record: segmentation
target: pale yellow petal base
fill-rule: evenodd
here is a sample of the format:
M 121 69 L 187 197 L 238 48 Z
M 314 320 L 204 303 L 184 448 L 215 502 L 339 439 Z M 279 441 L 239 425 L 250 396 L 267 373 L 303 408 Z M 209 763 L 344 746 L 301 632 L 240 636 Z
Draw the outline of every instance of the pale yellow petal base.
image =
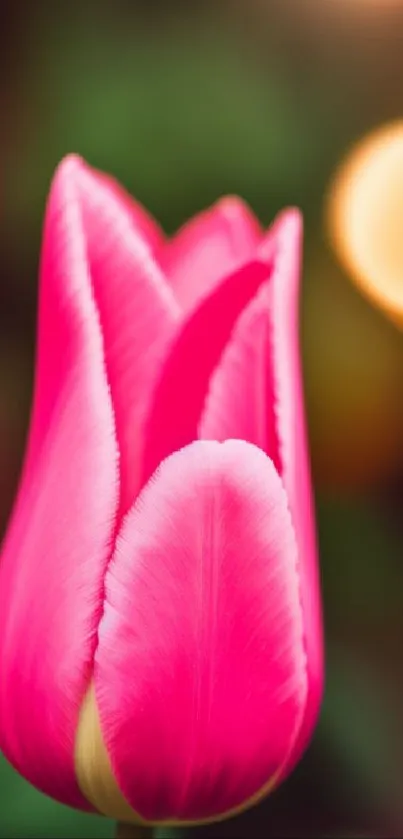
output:
M 212 818 L 188 822 L 179 820 L 170 820 L 162 822 L 147 822 L 132 808 L 124 797 L 114 776 L 105 744 L 102 737 L 100 722 L 93 683 L 91 684 L 83 703 L 80 713 L 75 746 L 75 767 L 78 784 L 84 796 L 98 812 L 121 823 L 120 830 L 127 830 L 127 825 L 140 825 L 144 827 L 161 826 L 184 827 L 215 823 L 235 816 L 255 805 L 275 788 L 281 771 L 275 774 L 266 785 L 247 801 L 238 807 Z M 120 838 L 126 835 L 120 832 Z M 126 836 L 134 836 L 128 832 Z
M 105 744 L 102 737 L 99 717 L 93 684 L 91 685 L 81 709 L 76 737 L 75 750 L 75 767 L 78 784 L 85 798 L 102 814 L 122 822 L 143 823 L 142 819 L 132 809 L 122 794 L 113 773 Z

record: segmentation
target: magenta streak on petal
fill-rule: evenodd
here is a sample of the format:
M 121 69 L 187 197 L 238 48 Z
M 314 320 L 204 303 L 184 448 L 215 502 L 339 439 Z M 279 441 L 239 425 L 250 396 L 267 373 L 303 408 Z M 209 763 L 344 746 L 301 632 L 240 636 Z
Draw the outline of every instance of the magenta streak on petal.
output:
M 212 376 L 207 397 L 199 427 L 199 438 L 224 441 L 225 439 L 238 438 L 257 445 L 270 456 L 279 472 L 281 468 L 276 418 L 274 406 L 274 388 L 270 330 L 272 329 L 271 316 L 271 282 L 267 281 L 260 289 L 239 317 L 227 346 L 217 367 Z
M 90 678 L 97 635 L 105 572 L 111 552 L 118 504 L 118 452 L 99 316 L 93 293 L 80 205 L 75 179 L 76 161 L 68 160 L 61 164 L 53 182 L 46 216 L 42 254 L 37 375 L 29 451 L 20 490 L 0 562 L 0 747 L 19 772 L 44 792 L 68 804 L 85 809 L 89 806 L 78 789 L 74 768 L 74 743 L 79 710 Z
M 304 624 L 304 635 L 307 657 L 308 679 L 308 692 L 306 710 L 297 744 L 286 770 L 290 770 L 299 758 L 312 732 L 317 717 L 323 689 L 323 651 L 321 606 L 317 557 L 317 548 L 305 419 L 300 356 L 298 315 L 301 237 L 301 217 L 297 210 L 288 210 L 280 216 L 262 248 L 262 257 L 268 245 L 270 258 L 273 236 L 277 242 L 277 254 L 271 287 L 272 299 L 272 349 L 275 380 L 275 404 L 282 471 L 282 479 L 286 490 L 298 544 L 300 587 Z
M 286 762 L 298 732 L 306 700 L 306 665 L 297 571 L 297 549 L 285 492 L 272 462 L 260 449 L 242 441 L 217 442 L 199 441 L 165 459 L 124 520 L 106 578 L 106 598 L 95 661 L 95 687 L 103 735 L 119 786 L 129 803 L 144 818 L 151 820 L 199 820 L 219 815 L 243 804 L 265 786 Z
M 187 222 L 179 232 L 165 246 L 161 254 L 161 264 L 183 309 L 189 311 L 214 289 L 218 282 L 227 276 L 253 257 L 262 238 L 262 232 L 258 222 L 252 212 L 242 200 L 233 196 L 227 196 L 219 201 L 214 206 Z
M 166 358 L 160 379 L 157 385 L 146 427 L 146 435 L 142 486 L 146 482 L 164 458 L 197 438 L 198 427 L 211 375 L 216 366 L 227 343 L 238 316 L 271 272 L 266 263 L 254 261 L 226 278 L 196 310 L 185 323 Z

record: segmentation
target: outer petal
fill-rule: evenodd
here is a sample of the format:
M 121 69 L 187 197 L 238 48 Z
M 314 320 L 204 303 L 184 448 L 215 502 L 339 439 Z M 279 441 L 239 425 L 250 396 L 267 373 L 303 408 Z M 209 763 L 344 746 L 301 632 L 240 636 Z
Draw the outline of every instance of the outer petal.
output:
M 105 571 L 110 554 L 118 500 L 118 453 L 99 316 L 93 294 L 80 212 L 69 163 L 61 167 L 52 186 L 44 231 L 39 324 L 39 353 L 35 400 L 29 457 L 0 563 L 0 748 L 23 776 L 45 792 L 71 805 L 87 807 L 75 780 L 73 753 L 78 713 L 90 676 L 97 637 Z
M 121 496 L 120 501 L 120 512 L 126 511 L 137 494 L 144 430 L 144 417 L 152 388 L 168 343 L 174 333 L 179 317 L 179 309 L 143 238 L 137 232 L 129 199 L 119 197 L 116 185 L 111 187 L 108 177 L 99 176 L 77 158 L 71 158 L 66 164 L 71 187 L 75 191 L 85 233 L 87 258 L 103 333 L 120 453 Z
M 283 478 L 296 531 L 300 557 L 302 597 L 304 609 L 304 629 L 308 655 L 309 693 L 305 717 L 293 761 L 297 759 L 310 734 L 317 715 L 322 689 L 322 635 L 314 521 L 308 459 L 299 355 L 298 324 L 298 292 L 299 286 L 301 221 L 297 211 L 288 211 L 281 216 L 269 232 L 261 249 L 261 256 L 274 263 L 271 280 L 262 287 L 239 318 L 227 347 L 213 376 L 199 430 L 200 437 L 221 440 L 237 437 L 259 445 L 273 460 Z
M 202 821 L 240 808 L 268 790 L 292 749 L 306 701 L 306 664 L 303 640 L 295 539 L 282 484 L 271 462 L 258 448 L 239 441 L 223 443 L 198 442 L 165 460 L 125 520 L 106 579 L 106 597 L 95 663 L 95 687 L 103 735 L 117 782 L 127 801 L 144 820 Z
M 177 298 L 185 310 L 189 310 L 214 288 L 217 282 L 254 256 L 258 245 L 262 238 L 262 232 L 255 217 L 246 205 L 237 197 L 225 197 L 210 209 L 197 216 L 185 225 L 166 246 L 161 258 L 162 266 L 171 283 Z
M 301 237 L 302 229 L 300 213 L 290 209 L 280 216 L 262 249 L 268 248 L 268 255 L 270 259 L 273 236 L 277 241 L 278 255 L 272 284 L 273 366 L 275 378 L 275 401 L 283 482 L 286 490 L 298 544 L 305 642 L 307 655 L 308 681 L 308 692 L 306 709 L 298 740 L 285 772 L 289 771 L 298 759 L 310 736 L 317 718 L 323 689 L 323 646 L 322 621 L 314 509 L 308 451 L 299 345 L 299 290 Z
M 146 482 L 164 458 L 197 438 L 198 426 L 204 403 L 210 378 L 228 341 L 237 318 L 270 273 L 270 266 L 262 262 L 252 262 L 228 277 L 200 305 L 185 323 L 166 358 L 153 398 L 146 426 L 146 437 L 142 485 Z

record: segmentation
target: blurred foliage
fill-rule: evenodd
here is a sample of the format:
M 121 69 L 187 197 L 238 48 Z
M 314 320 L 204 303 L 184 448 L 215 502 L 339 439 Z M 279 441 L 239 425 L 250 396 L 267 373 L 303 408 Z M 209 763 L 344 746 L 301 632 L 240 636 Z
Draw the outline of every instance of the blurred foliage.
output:
M 307 408 L 311 439 L 314 476 L 321 489 L 336 489 L 340 492 L 366 490 L 383 484 L 401 472 L 403 461 L 403 335 L 361 297 L 358 291 L 343 273 L 324 244 L 314 240 L 308 247 L 305 264 L 305 279 L 303 301 L 303 354 L 305 367 Z
M 227 35 L 200 28 L 196 41 L 192 30 L 170 34 L 119 31 L 119 38 L 111 38 L 110 29 L 90 24 L 66 34 L 64 26 L 54 29 L 44 41 L 27 82 L 29 89 L 24 117 L 28 127 L 25 150 L 21 139 L 14 154 L 18 155 L 18 176 L 7 179 L 7 211 L 16 230 L 24 225 L 29 236 L 31 225 L 41 217 L 45 195 L 53 168 L 67 151 L 78 151 L 94 165 L 113 173 L 155 213 L 168 230 L 173 230 L 191 213 L 215 200 L 218 195 L 228 192 L 240 193 L 255 206 L 267 223 L 281 204 L 294 201 L 309 188 L 311 169 L 319 164 L 315 121 L 305 112 L 302 123 L 297 98 L 281 77 L 263 75 L 258 62 Z M 324 124 L 321 131 L 331 133 L 333 126 Z
M 366 17 L 365 3 L 349 19 L 351 0 L 332 15 L 321 3 L 321 14 L 312 13 L 316 0 L 237 3 L 94 2 L 58 5 L 43 0 L 31 5 L 14 0 L 0 26 L 3 97 L 0 293 L 0 523 L 4 527 L 15 491 L 29 413 L 32 378 L 38 258 L 44 204 L 52 172 L 63 155 L 74 150 L 121 180 L 159 219 L 169 233 L 189 216 L 226 192 L 242 194 L 266 224 L 286 204 L 300 204 L 306 220 L 306 249 L 303 303 L 303 355 L 314 481 L 318 499 L 318 520 L 327 644 L 327 688 L 321 720 L 312 746 L 290 779 L 269 799 L 235 821 L 187 832 L 201 836 L 337 837 L 402 835 L 403 813 L 399 784 L 403 766 L 402 664 L 403 530 L 403 337 L 360 297 L 327 249 L 322 230 L 323 205 L 332 171 L 354 139 L 381 121 L 401 115 L 401 70 L 403 15 Z M 107 820 L 74 812 L 37 793 L 0 758 L 0 837 L 112 837 L 113 825 Z
M 12 771 L 4 758 L 0 756 L 1 809 L 0 824 L 0 837 L 16 839 L 68 839 L 75 836 L 96 839 L 107 839 L 114 834 L 114 823 L 100 817 L 80 813 L 57 803 L 33 789 L 30 785 Z
M 327 607 L 326 614 L 327 623 L 333 637 L 341 629 L 341 638 L 346 636 L 340 624 L 340 603 L 343 603 L 343 622 L 349 633 L 357 622 L 364 628 L 375 624 L 376 631 L 388 621 L 399 623 L 401 616 L 403 581 L 403 572 L 401 536 L 384 511 L 374 502 L 358 502 L 354 504 L 350 500 L 340 499 L 330 501 L 326 499 L 318 502 L 318 523 L 320 550 L 322 563 L 322 585 Z

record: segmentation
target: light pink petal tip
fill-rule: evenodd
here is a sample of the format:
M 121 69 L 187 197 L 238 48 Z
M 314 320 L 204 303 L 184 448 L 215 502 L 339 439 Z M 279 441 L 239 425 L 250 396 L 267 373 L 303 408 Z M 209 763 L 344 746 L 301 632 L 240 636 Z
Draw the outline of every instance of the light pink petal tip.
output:
M 226 813 L 242 805 L 276 778 L 293 748 L 305 707 L 307 686 L 296 544 L 284 490 L 274 466 L 259 448 L 240 441 L 221 443 L 199 441 L 165 460 L 124 521 L 106 577 L 106 597 L 95 664 L 95 684 L 102 729 L 118 783 L 128 802 L 146 820 L 201 820 Z
M 246 204 L 236 197 L 228 196 L 219 201 L 211 208 L 201 213 L 186 224 L 166 246 L 161 258 L 161 264 L 170 281 L 177 299 L 185 310 L 191 309 L 212 290 L 219 280 L 239 267 L 254 256 L 262 234 L 257 220 Z

